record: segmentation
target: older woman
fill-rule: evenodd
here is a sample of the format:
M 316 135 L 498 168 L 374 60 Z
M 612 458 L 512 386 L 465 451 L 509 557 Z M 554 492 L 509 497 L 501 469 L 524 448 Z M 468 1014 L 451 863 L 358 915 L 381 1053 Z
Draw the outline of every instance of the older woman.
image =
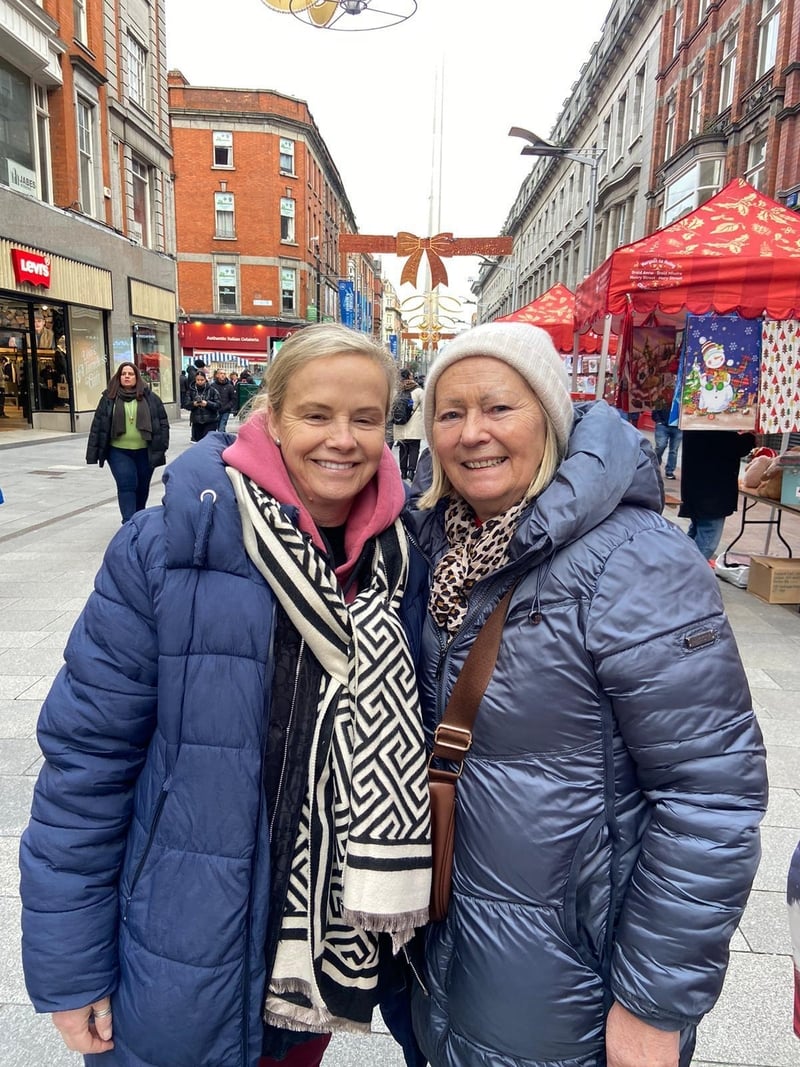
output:
M 162 400 L 146 385 L 134 363 L 125 362 L 120 365 L 100 399 L 92 421 L 87 446 L 86 463 L 103 465 L 108 462 L 117 487 L 118 502 L 123 523 L 146 507 L 153 469 L 165 463 L 170 436 L 169 422 Z
M 742 665 L 711 572 L 683 533 L 660 516 L 664 493 L 649 445 L 603 403 L 573 410 L 562 365 L 546 333 L 526 324 L 488 324 L 454 339 L 434 364 L 426 388 L 425 419 L 434 465 L 432 486 L 420 501 L 417 537 L 435 565 L 422 654 L 420 690 L 427 730 L 435 727 L 476 635 L 503 594 L 514 587 L 493 674 L 480 706 L 458 787 L 453 893 L 447 918 L 427 931 L 421 990 L 414 995 L 414 1030 L 433 1067 L 645 1067 L 688 1065 L 695 1025 L 720 994 L 730 941 L 747 898 L 759 857 L 758 825 L 767 802 L 764 753 Z
M 214 434 L 167 469 L 164 507 L 140 514 L 116 536 L 65 652 L 66 662 L 43 707 L 38 732 L 45 759 L 21 849 L 24 965 L 29 992 L 38 1012 L 50 1012 L 67 1045 L 102 1067 L 251 1067 L 290 1055 L 293 1066 L 318 1064 L 331 1030 L 367 1028 L 379 993 L 379 967 L 427 916 L 430 859 L 424 744 L 409 644 L 403 630 L 418 631 L 425 608 L 425 566 L 409 549 L 399 517 L 406 495 L 384 438 L 384 425 L 395 386 L 393 361 L 367 338 L 337 325 L 318 325 L 294 334 L 270 369 L 269 388 L 236 438 Z

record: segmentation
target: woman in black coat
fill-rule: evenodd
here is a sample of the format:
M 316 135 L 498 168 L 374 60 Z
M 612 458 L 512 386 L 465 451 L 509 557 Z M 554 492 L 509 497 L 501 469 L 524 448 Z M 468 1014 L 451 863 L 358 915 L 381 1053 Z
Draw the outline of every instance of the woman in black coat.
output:
M 207 379 L 204 371 L 198 369 L 193 381 L 189 383 L 187 401 L 183 406 L 190 411 L 191 437 L 192 442 L 198 442 L 208 433 L 215 430 L 218 426 L 221 403 L 219 394 L 216 389 Z
M 153 469 L 165 463 L 165 455 L 169 445 L 169 422 L 162 400 L 148 388 L 134 364 L 126 362 L 119 367 L 101 398 L 92 421 L 87 448 L 86 463 L 103 466 L 107 460 L 117 486 L 118 500 L 123 523 L 146 506 Z

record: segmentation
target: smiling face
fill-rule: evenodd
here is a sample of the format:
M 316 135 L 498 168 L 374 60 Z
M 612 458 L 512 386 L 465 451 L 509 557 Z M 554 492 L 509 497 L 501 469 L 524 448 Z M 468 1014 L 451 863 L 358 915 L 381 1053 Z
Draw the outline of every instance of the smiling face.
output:
M 462 359 L 443 371 L 436 384 L 432 446 L 454 490 L 468 502 L 481 521 L 501 514 L 524 497 L 539 470 L 544 454 L 547 430 L 544 412 L 535 395 L 523 377 L 504 362 L 490 357 L 475 356 Z
M 279 441 L 285 465 L 298 495 L 316 523 L 321 526 L 336 526 L 345 523 L 355 498 L 376 472 L 383 455 L 385 424 L 389 388 L 386 376 L 381 366 L 367 356 L 344 353 L 311 360 L 296 371 L 288 384 L 280 412 L 268 408 L 268 427 L 270 435 Z

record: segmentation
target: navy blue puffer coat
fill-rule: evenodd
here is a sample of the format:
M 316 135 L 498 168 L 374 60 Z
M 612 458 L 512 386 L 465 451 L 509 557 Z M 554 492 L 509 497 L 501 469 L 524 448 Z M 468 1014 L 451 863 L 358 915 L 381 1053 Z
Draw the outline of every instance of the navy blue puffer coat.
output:
M 261 1053 L 270 870 L 262 770 L 272 680 L 275 604 L 271 590 L 244 552 L 238 506 L 219 454 L 235 438 L 214 433 L 167 468 L 165 506 L 144 511 L 122 527 L 110 545 L 91 596 L 70 637 L 66 658 L 40 716 L 39 738 L 46 760 L 35 790 L 31 822 L 22 839 L 23 960 L 29 993 L 38 1012 L 82 1007 L 110 993 L 114 1012 L 114 1051 L 85 1058 L 97 1067 L 254 1067 Z M 425 605 L 424 566 L 416 557 L 416 599 L 408 592 L 409 633 L 415 633 Z
M 579 409 L 567 456 L 552 483 L 528 509 L 510 546 L 508 566 L 471 590 L 467 618 L 450 645 L 429 617 L 423 641 L 420 687 L 428 735 L 439 719 L 469 648 L 488 613 L 514 579 L 521 578 L 512 599 L 495 670 L 481 705 L 459 786 L 453 893 L 448 918 L 427 931 L 423 991 L 414 993 L 414 1029 L 433 1067 L 603 1067 L 605 1017 L 613 1000 L 661 1030 L 682 1030 L 682 1064 L 689 1061 L 695 1023 L 712 1007 L 720 991 L 732 937 L 760 859 L 758 826 L 767 802 L 764 752 L 742 666 L 711 570 L 686 535 L 659 515 L 664 496 L 651 451 L 639 434 L 602 403 Z M 416 515 L 419 542 L 434 561 L 445 551 L 441 506 Z

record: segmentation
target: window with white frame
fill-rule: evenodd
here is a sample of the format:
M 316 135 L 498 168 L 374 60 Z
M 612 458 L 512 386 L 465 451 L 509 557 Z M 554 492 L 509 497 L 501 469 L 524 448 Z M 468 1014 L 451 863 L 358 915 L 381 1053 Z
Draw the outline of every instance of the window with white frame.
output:
M 662 225 L 667 225 L 700 206 L 718 192 L 721 185 L 722 159 L 706 159 L 698 161 L 667 185 L 665 192 Z
M 281 308 L 282 312 L 293 313 L 296 311 L 296 270 L 289 268 L 281 268 Z
M 295 199 L 287 197 L 282 197 L 280 201 L 280 209 L 281 241 L 289 243 L 295 243 Z
M 609 116 L 603 121 L 602 128 L 602 139 L 601 143 L 603 151 L 601 163 L 601 174 L 607 174 L 609 167 L 610 144 L 611 132 L 611 116 Z
M 233 168 L 233 136 L 232 132 L 226 131 L 214 131 L 212 134 L 213 146 L 213 167 L 231 169 Z
M 235 238 L 234 194 L 227 192 L 215 192 L 214 196 L 215 206 L 215 237 L 220 238 Z
M 665 161 L 671 157 L 675 149 L 676 104 L 676 98 L 674 95 L 667 98 L 664 125 L 664 159 Z
M 780 0 L 761 0 L 761 14 L 758 26 L 758 53 L 756 77 L 759 78 L 774 67 L 776 60 L 780 13 Z
M 130 99 L 141 108 L 146 108 L 148 103 L 147 82 L 148 52 L 138 39 L 128 33 L 127 40 L 128 68 L 129 83 L 128 88 Z
M 646 66 L 644 65 L 635 73 L 633 84 L 633 95 L 631 113 L 631 141 L 634 141 L 641 133 L 643 126 L 643 113 L 645 96 L 646 78 Z
M 766 169 L 767 135 L 762 135 L 751 141 L 749 146 L 747 168 L 744 176 L 747 181 L 759 191 L 764 191 L 766 180 Z
M 36 123 L 37 171 L 39 183 L 39 192 L 41 200 L 52 203 L 51 162 L 49 127 L 49 106 L 47 90 L 44 86 L 34 85 L 34 92 Z
M 87 214 L 94 217 L 97 203 L 95 159 L 96 129 L 96 107 L 92 102 L 78 95 L 77 101 L 78 152 L 79 172 L 79 197 L 82 209 Z
M 88 39 L 86 8 L 86 0 L 73 0 L 73 30 L 74 38 L 81 43 L 86 44 Z
M 625 135 L 627 120 L 627 93 L 623 93 L 617 102 L 616 111 L 616 121 L 614 151 L 614 156 L 615 160 L 622 157 L 625 144 Z
M 703 115 L 703 68 L 697 68 L 691 76 L 689 103 L 689 137 L 697 136 L 701 132 Z
M 734 87 L 736 68 L 736 58 L 738 39 L 738 33 L 732 32 L 722 41 L 722 54 L 720 60 L 720 88 L 719 111 L 722 112 L 732 105 L 734 93 Z
M 698 9 L 698 24 L 703 21 L 708 11 L 710 4 L 710 0 L 699 0 Z
M 235 263 L 215 262 L 215 272 L 216 310 L 221 313 L 228 312 L 237 313 L 238 304 L 237 269 Z
M 683 38 L 683 27 L 684 9 L 683 0 L 676 0 L 673 10 L 673 55 L 677 53 L 682 42 Z
M 295 175 L 295 143 L 292 139 L 279 138 L 279 169 L 282 174 Z
M 0 57 L 0 181 L 17 191 L 32 197 L 39 195 L 39 188 L 37 178 L 35 132 L 32 124 L 31 83 L 28 77 Z
M 152 247 L 153 192 L 152 169 L 144 160 L 132 154 L 131 161 L 134 234 L 145 247 Z

